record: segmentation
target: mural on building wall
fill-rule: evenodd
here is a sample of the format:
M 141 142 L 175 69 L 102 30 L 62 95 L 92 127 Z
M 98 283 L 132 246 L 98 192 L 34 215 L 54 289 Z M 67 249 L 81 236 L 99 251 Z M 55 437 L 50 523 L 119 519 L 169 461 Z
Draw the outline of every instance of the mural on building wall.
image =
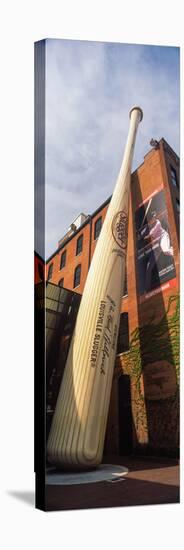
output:
M 163 188 L 149 196 L 137 209 L 135 213 L 136 238 L 137 256 L 138 282 L 139 293 L 142 300 L 150 296 L 169 286 L 174 286 L 176 275 L 171 237 L 169 227 L 165 198 Z

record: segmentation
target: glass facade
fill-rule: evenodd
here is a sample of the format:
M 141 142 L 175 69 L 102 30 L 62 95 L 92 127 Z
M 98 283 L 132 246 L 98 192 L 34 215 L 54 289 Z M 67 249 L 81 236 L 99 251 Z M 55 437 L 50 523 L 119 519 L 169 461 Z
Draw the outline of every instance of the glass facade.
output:
M 36 305 L 35 309 L 36 315 L 36 327 L 42 326 L 39 320 L 43 321 L 43 314 L 45 318 L 46 333 L 45 335 L 46 363 L 46 431 L 47 437 L 49 432 L 53 414 L 64 370 L 69 347 L 74 328 L 78 310 L 81 299 L 81 295 L 65 289 L 62 287 L 48 282 L 45 287 L 43 283 L 35 284 Z M 39 367 L 39 362 L 37 362 L 37 370 Z M 44 342 L 42 349 L 44 352 Z M 37 331 L 38 340 L 39 335 Z

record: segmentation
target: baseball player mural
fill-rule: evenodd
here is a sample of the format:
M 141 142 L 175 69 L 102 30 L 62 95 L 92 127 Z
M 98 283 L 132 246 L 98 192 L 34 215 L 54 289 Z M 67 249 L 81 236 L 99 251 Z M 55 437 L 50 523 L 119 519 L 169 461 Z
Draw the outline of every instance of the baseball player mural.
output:
M 165 199 L 163 190 L 162 190 L 152 196 L 146 201 L 140 205 L 136 211 L 135 215 L 137 242 L 137 256 L 138 274 L 139 294 L 147 294 L 160 286 L 167 281 L 171 280 L 176 276 L 173 253 L 173 249 L 171 241 L 171 237 L 169 229 Z

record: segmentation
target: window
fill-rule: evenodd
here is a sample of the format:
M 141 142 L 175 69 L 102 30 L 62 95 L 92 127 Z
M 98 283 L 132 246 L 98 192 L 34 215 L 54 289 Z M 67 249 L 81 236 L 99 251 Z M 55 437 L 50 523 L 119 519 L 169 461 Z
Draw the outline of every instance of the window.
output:
M 48 274 L 48 280 L 50 280 L 52 278 L 53 268 L 53 263 L 49 265 Z
M 102 217 L 100 217 L 96 220 L 94 228 L 94 239 L 96 240 L 99 236 L 101 230 L 102 224 Z
M 59 281 L 58 285 L 61 287 L 65 286 L 64 285 L 64 278 L 61 278 Z
M 74 281 L 73 288 L 74 288 L 80 285 L 81 269 L 81 265 L 78 265 L 75 270 L 74 275 Z
M 125 352 L 129 350 L 129 328 L 128 317 L 128 313 L 122 313 L 120 317 L 120 322 L 118 338 L 117 349 L 117 353 L 119 354 Z
M 60 263 L 60 269 L 64 268 L 66 263 L 66 250 L 62 253 Z
M 176 171 L 172 166 L 170 166 L 171 178 L 172 184 L 176 187 L 178 187 L 178 183 Z
M 80 254 L 82 252 L 83 242 L 83 235 L 82 235 L 77 239 L 76 254 L 76 255 Z
M 44 280 L 44 272 L 42 264 L 39 262 L 38 265 L 38 270 L 39 278 L 42 280 Z
M 124 286 L 122 296 L 126 296 L 128 295 L 127 280 L 127 267 L 125 267 L 125 275 Z
M 180 215 L 180 203 L 179 199 L 176 198 L 176 205 L 177 211 Z

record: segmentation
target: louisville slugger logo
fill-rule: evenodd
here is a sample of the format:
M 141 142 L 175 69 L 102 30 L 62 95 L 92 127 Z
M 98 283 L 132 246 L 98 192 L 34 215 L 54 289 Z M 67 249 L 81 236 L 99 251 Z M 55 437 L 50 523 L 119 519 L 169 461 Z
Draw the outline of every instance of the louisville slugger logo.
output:
M 116 307 L 116 303 L 108 293 L 106 299 L 101 301 L 99 311 L 93 343 L 90 362 L 92 367 L 95 367 L 97 364 L 97 359 L 101 374 L 105 375 L 106 373 L 107 362 L 110 356 L 111 349 L 115 350 L 116 337 L 117 331 L 117 324 L 114 325 L 114 318 Z M 101 355 L 98 357 L 99 353 Z
M 127 247 L 128 229 L 128 217 L 126 212 L 122 210 L 115 215 L 112 222 L 112 233 L 115 241 L 122 249 L 125 254 L 126 252 Z

